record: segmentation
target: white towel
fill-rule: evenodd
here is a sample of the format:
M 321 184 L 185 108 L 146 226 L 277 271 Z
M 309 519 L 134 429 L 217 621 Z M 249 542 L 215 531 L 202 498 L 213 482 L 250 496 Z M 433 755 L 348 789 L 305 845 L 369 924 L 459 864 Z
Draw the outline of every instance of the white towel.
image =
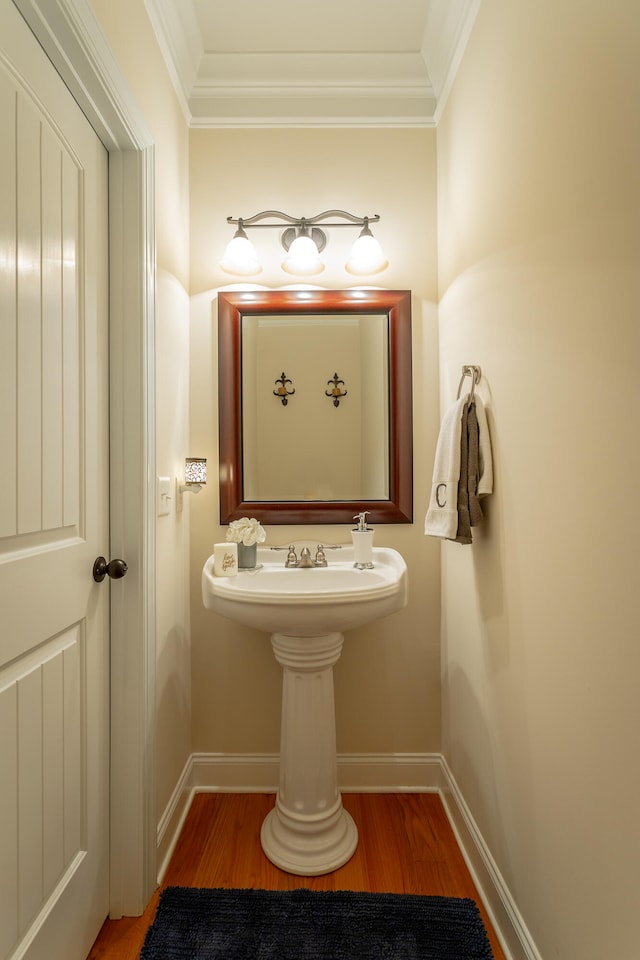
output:
M 477 393 L 474 396 L 479 433 L 479 456 L 478 460 L 479 472 L 479 480 L 477 494 L 479 498 L 493 493 L 493 475 L 491 442 L 485 408 Z
M 463 395 L 446 411 L 441 424 L 436 450 L 430 500 L 425 519 L 424 534 L 449 539 L 456 539 L 458 523 L 458 486 L 460 478 L 460 460 L 461 426 L 464 405 L 468 400 L 468 395 Z

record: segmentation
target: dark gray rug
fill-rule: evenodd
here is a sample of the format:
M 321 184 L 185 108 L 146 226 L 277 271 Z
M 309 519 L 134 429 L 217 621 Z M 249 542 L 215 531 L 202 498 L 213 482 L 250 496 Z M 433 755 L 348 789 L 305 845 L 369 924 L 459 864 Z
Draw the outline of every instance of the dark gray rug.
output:
M 493 960 L 488 938 L 476 904 L 470 899 L 394 894 L 379 894 L 338 891 L 323 892 L 304 889 L 290 891 L 240 890 L 170 887 L 162 891 L 155 919 L 148 931 L 140 960 L 361 960 Z

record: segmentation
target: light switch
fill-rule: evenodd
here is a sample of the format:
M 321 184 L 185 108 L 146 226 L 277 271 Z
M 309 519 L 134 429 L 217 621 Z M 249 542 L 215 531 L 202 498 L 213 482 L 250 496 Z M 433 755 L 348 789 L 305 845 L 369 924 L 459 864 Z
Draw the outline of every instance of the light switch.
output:
M 171 493 L 171 477 L 157 477 L 157 517 L 170 515 Z

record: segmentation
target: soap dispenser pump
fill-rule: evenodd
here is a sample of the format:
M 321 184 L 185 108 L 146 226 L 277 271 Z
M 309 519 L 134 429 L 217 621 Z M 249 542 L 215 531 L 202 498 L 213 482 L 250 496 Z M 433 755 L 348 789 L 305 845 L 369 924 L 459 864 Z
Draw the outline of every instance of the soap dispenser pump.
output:
M 353 518 L 358 522 L 358 526 L 352 529 L 351 533 L 354 549 L 354 566 L 358 569 L 368 569 L 373 568 L 372 553 L 374 533 L 373 529 L 367 526 L 366 519 L 368 511 L 363 511 Z

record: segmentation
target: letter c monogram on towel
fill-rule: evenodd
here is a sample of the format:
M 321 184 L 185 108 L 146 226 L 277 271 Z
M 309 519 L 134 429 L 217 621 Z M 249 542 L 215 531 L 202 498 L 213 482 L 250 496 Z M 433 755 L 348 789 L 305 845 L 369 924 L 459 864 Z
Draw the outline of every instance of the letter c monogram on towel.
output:
M 438 506 L 442 508 L 442 507 L 446 506 L 446 498 L 441 501 L 440 497 L 442 488 L 446 493 L 446 487 L 447 487 L 446 483 L 441 483 L 437 485 L 435 492 L 435 498 Z

